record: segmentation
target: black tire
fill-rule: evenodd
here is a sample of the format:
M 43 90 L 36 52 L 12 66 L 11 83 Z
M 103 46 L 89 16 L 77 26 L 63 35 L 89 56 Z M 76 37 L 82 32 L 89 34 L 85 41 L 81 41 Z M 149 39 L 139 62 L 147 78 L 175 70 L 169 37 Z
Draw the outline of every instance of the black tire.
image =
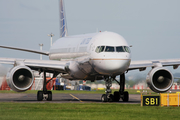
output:
M 42 101 L 43 99 L 43 91 L 38 91 L 37 95 L 37 99 L 38 101 Z
M 123 102 L 128 102 L 129 100 L 129 94 L 126 90 L 124 93 L 123 91 L 123 97 L 124 95 L 123 99 Z
M 111 102 L 115 101 L 114 100 L 114 95 L 110 94 L 108 101 Z
M 117 102 L 120 100 L 120 95 L 118 91 L 115 91 L 114 94 L 114 101 Z
M 106 94 L 103 94 L 101 98 L 102 102 L 107 102 L 108 101 L 107 96 Z
M 48 96 L 47 101 L 52 101 L 52 92 L 51 91 L 47 91 Z

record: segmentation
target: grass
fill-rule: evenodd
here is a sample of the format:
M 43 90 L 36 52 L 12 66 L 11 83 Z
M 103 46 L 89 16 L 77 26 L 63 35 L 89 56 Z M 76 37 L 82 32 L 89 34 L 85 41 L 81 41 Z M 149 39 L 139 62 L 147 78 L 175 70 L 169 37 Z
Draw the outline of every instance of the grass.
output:
M 5 102 L 0 102 L 0 120 L 40 120 L 45 119 L 52 120 L 56 119 L 71 120 L 116 120 L 123 119 L 121 120 L 127 119 L 125 120 L 136 119 L 140 120 L 149 119 L 156 119 L 161 120 L 172 119 L 174 120 L 179 119 L 180 108 L 178 107 L 169 107 L 151 106 L 141 107 L 140 104 L 128 104 L 106 103 L 27 103 Z M 74 91 L 67 90 L 63 91 L 53 91 L 52 90 L 53 94 L 62 93 L 71 94 L 69 93 L 76 94 L 103 94 L 105 90 L 93 91 Z M 137 90 L 128 89 L 129 93 L 132 94 L 141 94 L 136 92 L 138 91 Z M 37 91 L 33 90 L 29 90 L 24 93 L 28 93 L 37 94 Z M 11 91 L 0 91 L 0 93 L 15 93 L 17 92 Z M 148 92 L 152 92 L 149 89 Z M 141 93 L 143 90 L 140 90 Z
M 99 90 L 85 91 L 70 90 L 52 90 L 53 95 L 54 94 L 58 93 L 73 94 L 104 94 L 105 92 L 105 90 Z M 128 89 L 124 91 L 128 91 L 130 95 L 131 94 L 139 94 L 144 91 L 142 90 L 136 90 L 132 89 Z M 18 93 L 11 90 L 0 90 L 0 93 Z M 18 92 L 21 93 L 28 93 L 37 94 L 37 90 L 30 90 L 23 92 Z M 150 90 L 147 90 L 147 93 L 149 93 L 156 94 Z M 118 90 L 114 90 L 113 88 L 112 93 L 115 91 L 119 91 Z M 140 93 L 139 92 L 136 91 L 140 91 Z
M 54 119 L 73 120 L 112 120 L 127 119 L 125 120 L 136 119 L 140 120 L 149 119 L 153 119 L 164 120 L 171 119 L 176 120 L 174 119 L 179 119 L 180 108 L 176 107 L 141 107 L 140 104 L 127 104 L 105 103 L 85 103 L 87 104 L 79 103 L 60 103 L 62 104 L 54 103 L 0 103 L 0 120 L 27 120 L 25 119 L 34 120 L 40 120 L 45 119 L 50 120 Z

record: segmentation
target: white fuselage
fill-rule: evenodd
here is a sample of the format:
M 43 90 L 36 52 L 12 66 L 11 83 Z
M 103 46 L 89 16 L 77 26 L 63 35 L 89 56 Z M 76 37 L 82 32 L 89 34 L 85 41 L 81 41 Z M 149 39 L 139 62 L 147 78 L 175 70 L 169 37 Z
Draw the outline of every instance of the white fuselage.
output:
M 85 79 L 89 76 L 96 75 L 101 75 L 114 76 L 119 75 L 125 72 L 128 68 L 130 64 L 131 60 L 131 56 L 130 51 L 128 46 L 129 46 L 126 41 L 123 37 L 116 33 L 110 32 L 100 32 L 98 33 L 88 34 L 72 36 L 64 37 L 57 40 L 53 45 L 50 50 L 50 53 L 49 58 L 52 60 L 65 60 L 69 61 L 67 65 L 69 70 L 69 66 L 70 67 L 69 74 L 71 74 L 71 77 Z M 80 73 L 78 72 L 76 71 L 80 71 Z

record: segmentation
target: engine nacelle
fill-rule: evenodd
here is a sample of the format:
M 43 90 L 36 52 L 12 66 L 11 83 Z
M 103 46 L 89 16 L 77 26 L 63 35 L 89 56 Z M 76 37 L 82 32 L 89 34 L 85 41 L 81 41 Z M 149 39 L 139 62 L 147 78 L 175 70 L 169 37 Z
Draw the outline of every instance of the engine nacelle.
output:
M 158 93 L 162 93 L 168 91 L 171 87 L 173 85 L 173 81 L 174 79 L 172 73 L 167 69 L 163 67 L 155 67 L 157 68 L 153 68 L 148 74 L 146 80 L 148 85 L 151 90 Z
M 16 66 L 14 67 L 7 73 L 6 78 L 8 84 L 11 89 L 18 92 L 22 92 L 27 90 L 32 86 L 34 79 L 33 73 L 32 72 L 30 68 L 26 66 Z

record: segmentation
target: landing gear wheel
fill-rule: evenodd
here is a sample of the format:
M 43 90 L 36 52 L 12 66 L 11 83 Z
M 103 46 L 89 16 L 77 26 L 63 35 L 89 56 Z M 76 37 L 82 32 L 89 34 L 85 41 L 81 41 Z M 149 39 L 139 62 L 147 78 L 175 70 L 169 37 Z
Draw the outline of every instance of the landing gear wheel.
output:
M 123 101 L 124 102 L 128 102 L 129 100 L 129 94 L 126 90 L 124 93 L 123 91 L 123 99 L 122 97 Z
M 38 91 L 37 95 L 37 99 L 38 101 L 42 101 L 43 99 L 43 91 Z
M 48 97 L 46 100 L 48 101 L 52 101 L 52 92 L 51 91 L 47 91 Z
M 115 91 L 114 94 L 114 101 L 117 102 L 119 101 L 120 97 L 120 95 L 118 91 Z
M 115 101 L 114 100 L 114 95 L 110 94 L 108 101 L 111 102 Z
M 107 102 L 108 101 L 107 96 L 106 94 L 103 94 L 101 98 L 102 103 L 103 102 Z
M 43 86 L 43 91 L 38 91 L 37 96 L 37 100 L 39 101 L 43 101 L 41 100 L 46 99 L 48 101 L 52 101 L 52 92 L 51 91 L 47 91 L 47 90 L 46 86 L 49 81 L 50 81 L 58 75 L 57 73 L 54 73 L 52 78 L 51 79 L 47 81 L 46 78 L 46 72 L 44 69 L 43 73 L 44 77 Z

